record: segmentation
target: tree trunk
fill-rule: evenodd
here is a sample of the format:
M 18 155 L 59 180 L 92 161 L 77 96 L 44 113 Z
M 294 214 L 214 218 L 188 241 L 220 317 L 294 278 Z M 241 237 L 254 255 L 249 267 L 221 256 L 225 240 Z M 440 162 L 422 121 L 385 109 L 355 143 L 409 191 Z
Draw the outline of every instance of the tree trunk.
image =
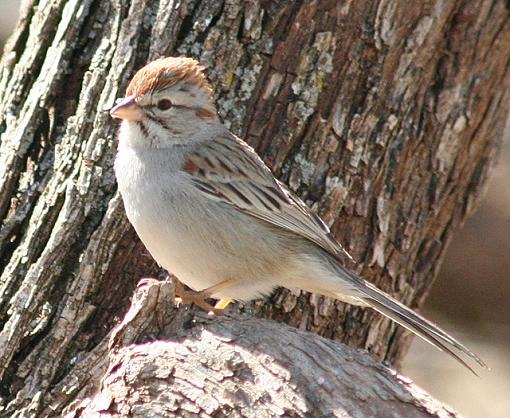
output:
M 501 0 L 433 0 L 419 4 L 396 0 L 366 1 L 255 1 L 141 0 L 104 2 L 95 0 L 55 0 L 51 2 L 25 2 L 15 34 L 5 48 L 0 73 L 0 261 L 0 406 L 5 416 L 56 415 L 87 397 L 104 371 L 109 333 L 126 311 L 137 281 L 143 276 L 162 275 L 125 218 L 112 173 L 116 127 L 107 113 L 137 68 L 160 55 L 196 56 L 209 70 L 221 114 L 231 129 L 252 144 L 274 172 L 320 214 L 357 262 L 359 273 L 411 307 L 418 307 L 430 288 L 451 233 L 476 205 L 503 132 L 510 105 L 510 33 L 508 3 Z M 318 296 L 281 290 L 268 299 L 243 307 L 252 314 L 273 319 L 370 351 L 376 358 L 398 365 L 410 342 L 404 330 L 368 310 L 355 308 Z M 161 332 L 161 336 L 180 335 L 193 324 L 175 321 L 173 334 Z M 122 355 L 112 347 L 109 372 L 102 387 L 115 375 L 112 366 Z M 267 332 L 276 338 L 274 324 L 268 323 L 250 342 Z M 220 332 L 226 319 L 211 321 L 211 332 Z M 282 335 L 307 338 L 281 325 Z M 165 384 L 170 384 L 181 363 L 173 365 Z

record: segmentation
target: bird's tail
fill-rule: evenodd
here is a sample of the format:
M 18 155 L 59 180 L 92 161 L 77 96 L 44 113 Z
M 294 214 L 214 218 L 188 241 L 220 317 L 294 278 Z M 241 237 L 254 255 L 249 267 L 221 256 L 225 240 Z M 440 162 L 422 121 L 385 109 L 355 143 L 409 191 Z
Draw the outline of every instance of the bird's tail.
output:
M 409 308 L 385 293 L 370 283 L 360 278 L 352 272 L 346 269 L 342 269 L 342 276 L 349 276 L 349 281 L 356 290 L 356 297 L 360 300 L 360 304 L 369 306 L 406 328 L 436 347 L 450 355 L 476 375 L 478 375 L 473 369 L 460 355 L 462 353 L 473 360 L 484 368 L 488 368 L 482 359 L 462 344 L 448 334 L 436 325 L 419 315 Z M 342 299 L 340 293 L 338 299 Z

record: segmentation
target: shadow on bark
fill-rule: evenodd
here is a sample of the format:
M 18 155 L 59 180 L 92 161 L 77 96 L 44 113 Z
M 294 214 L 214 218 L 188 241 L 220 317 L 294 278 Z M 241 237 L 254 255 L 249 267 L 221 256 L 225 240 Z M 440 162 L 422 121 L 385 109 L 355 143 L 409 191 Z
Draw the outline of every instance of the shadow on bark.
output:
M 114 329 L 110 337 L 104 367 L 97 369 L 93 381 L 100 381 L 100 390 L 91 396 L 76 400 L 64 413 L 69 417 L 92 416 L 99 413 L 103 416 L 256 417 L 291 416 L 299 417 L 354 416 L 400 416 L 411 417 L 456 416 L 452 411 L 432 399 L 409 381 L 373 360 L 367 353 L 273 321 L 254 319 L 248 315 L 213 317 L 189 307 L 174 308 L 172 302 L 174 294 L 171 282 L 154 282 L 137 289 L 132 305 L 122 323 Z

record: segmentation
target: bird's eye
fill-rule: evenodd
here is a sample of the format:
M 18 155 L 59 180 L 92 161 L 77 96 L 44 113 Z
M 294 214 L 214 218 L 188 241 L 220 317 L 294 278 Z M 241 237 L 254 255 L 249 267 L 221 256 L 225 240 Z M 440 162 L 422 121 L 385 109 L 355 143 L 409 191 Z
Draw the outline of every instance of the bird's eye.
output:
M 163 99 L 158 101 L 157 106 L 158 109 L 164 111 L 169 109 L 172 107 L 172 103 L 170 100 L 166 99 Z

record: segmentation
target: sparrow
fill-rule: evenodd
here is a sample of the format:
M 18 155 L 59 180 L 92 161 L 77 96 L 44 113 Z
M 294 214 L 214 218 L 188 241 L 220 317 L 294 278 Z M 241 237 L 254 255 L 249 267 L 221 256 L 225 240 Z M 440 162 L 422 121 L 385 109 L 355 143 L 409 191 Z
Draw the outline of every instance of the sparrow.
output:
M 126 95 L 110 112 L 112 117 L 121 119 L 114 169 L 127 216 L 142 241 L 155 260 L 195 292 L 185 291 L 180 285 L 176 291 L 186 302 L 194 302 L 207 309 L 206 298 L 220 299 L 214 309 L 223 310 L 232 300 L 247 301 L 270 294 L 277 287 L 302 290 L 322 295 L 355 305 L 372 308 L 401 325 L 450 355 L 474 373 L 473 369 L 460 355 L 464 355 L 485 368 L 485 363 L 475 354 L 440 328 L 357 275 L 343 264 L 347 253 L 332 235 L 323 221 L 280 181 L 275 178 L 270 170 L 250 146 L 227 129 L 218 116 L 211 87 L 204 73 L 204 69 L 195 59 L 184 57 L 165 57 L 151 62 L 137 72 L 127 87 Z

